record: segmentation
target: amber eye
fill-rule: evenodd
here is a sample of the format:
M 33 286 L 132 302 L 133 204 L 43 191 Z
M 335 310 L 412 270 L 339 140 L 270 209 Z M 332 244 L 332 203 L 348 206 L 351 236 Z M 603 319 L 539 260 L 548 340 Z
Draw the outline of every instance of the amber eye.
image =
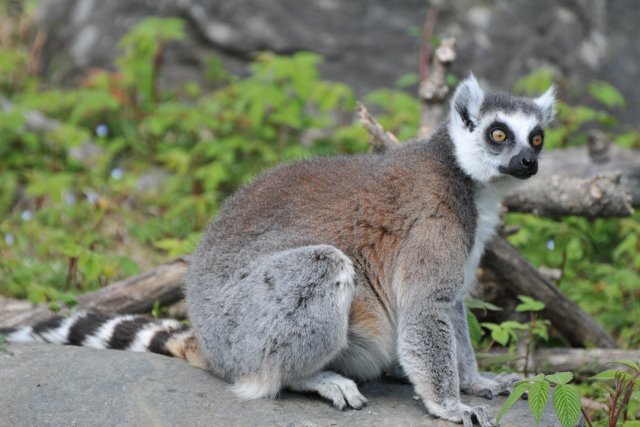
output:
M 506 133 L 502 130 L 500 129 L 496 129 L 491 132 L 491 137 L 493 141 L 497 142 L 501 142 L 505 141 L 506 137 Z
M 543 139 L 541 135 L 535 135 L 532 140 L 532 144 L 535 146 L 539 146 L 542 144 L 543 140 Z

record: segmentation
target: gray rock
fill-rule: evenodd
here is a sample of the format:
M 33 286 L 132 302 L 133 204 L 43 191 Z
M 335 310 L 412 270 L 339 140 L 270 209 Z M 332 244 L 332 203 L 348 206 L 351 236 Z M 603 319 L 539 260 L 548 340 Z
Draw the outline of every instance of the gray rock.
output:
M 316 396 L 285 393 L 277 400 L 239 401 L 228 390 L 227 384 L 203 371 L 192 367 L 183 361 L 153 354 L 33 344 L 6 346 L 12 355 L 0 352 L 0 426 L 170 426 L 174 425 L 195 426 L 248 426 L 259 425 L 282 426 L 336 426 L 345 425 L 358 427 L 387 426 L 456 426 L 429 416 L 422 403 L 414 399 L 412 386 L 387 382 L 374 382 L 363 385 L 360 390 L 369 400 L 368 406 L 359 411 L 352 410 L 338 411 Z M 526 401 L 519 401 L 504 417 L 501 426 L 534 426 L 535 422 L 531 416 Z M 463 401 L 473 404 L 489 404 L 496 413 L 505 398 L 488 401 L 463 395 Z M 557 422 L 548 407 L 540 425 L 553 426 Z
M 243 74 L 247 72 L 246 66 L 257 52 L 267 50 L 283 54 L 304 50 L 322 53 L 326 58 L 321 70 L 324 77 L 345 82 L 357 89 L 360 95 L 381 87 L 390 87 L 400 76 L 418 69 L 419 39 L 428 4 L 422 0 L 314 0 L 310 1 L 288 0 L 109 0 L 42 0 L 40 12 L 42 24 L 47 29 L 47 42 L 43 52 L 45 72 L 51 81 L 68 81 L 88 67 L 111 67 L 117 52 L 116 42 L 136 22 L 148 15 L 179 16 L 187 20 L 188 38 L 183 44 L 168 46 L 161 81 L 165 84 L 201 79 L 208 56 L 217 55 L 232 72 Z M 635 123 L 640 103 L 640 45 L 636 27 L 640 19 L 640 11 L 635 0 L 572 0 L 560 2 L 552 0 L 522 0 L 487 2 L 483 0 L 463 0 L 442 3 L 435 34 L 442 36 L 455 35 L 458 40 L 458 56 L 452 71 L 461 77 L 471 70 L 495 87 L 507 90 L 523 75 L 543 65 L 551 66 L 571 83 L 587 83 L 596 79 L 607 81 L 617 86 L 627 97 L 629 108 L 616 114 L 628 123 Z

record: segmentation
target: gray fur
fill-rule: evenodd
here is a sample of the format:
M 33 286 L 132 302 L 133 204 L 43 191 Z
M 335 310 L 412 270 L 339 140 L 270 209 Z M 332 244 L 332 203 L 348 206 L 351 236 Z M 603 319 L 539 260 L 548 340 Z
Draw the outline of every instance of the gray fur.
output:
M 494 191 L 508 186 L 514 179 L 496 172 L 484 181 L 472 177 L 460 157 L 465 145 L 487 143 L 457 118 L 439 128 L 430 139 L 408 143 L 387 154 L 321 158 L 282 166 L 264 175 L 232 197 L 208 229 L 194 255 L 186 283 L 186 296 L 191 322 L 211 371 L 235 384 L 233 389 L 244 398 L 272 396 L 285 386 L 298 391 L 315 391 L 339 406 L 360 407 L 365 402 L 352 381 L 342 375 L 366 381 L 399 364 L 432 414 L 469 425 L 473 416 L 485 427 L 492 423 L 485 407 L 469 408 L 460 402 L 459 389 L 488 398 L 509 391 L 513 377 L 488 380 L 479 375 L 470 342 L 462 301 L 486 241 L 493 232 L 498 215 Z M 481 106 L 502 104 L 539 119 L 540 110 L 531 102 L 485 95 L 473 77 L 462 83 L 452 102 L 452 114 L 457 114 L 458 108 L 471 112 L 475 125 L 483 121 Z
M 509 113 L 513 113 L 520 111 L 528 115 L 533 115 L 537 117 L 539 121 L 543 121 L 543 111 L 532 99 L 514 96 L 503 92 L 489 92 L 486 93 L 481 106 L 480 109 L 481 114 L 488 114 L 492 112 L 499 111 Z

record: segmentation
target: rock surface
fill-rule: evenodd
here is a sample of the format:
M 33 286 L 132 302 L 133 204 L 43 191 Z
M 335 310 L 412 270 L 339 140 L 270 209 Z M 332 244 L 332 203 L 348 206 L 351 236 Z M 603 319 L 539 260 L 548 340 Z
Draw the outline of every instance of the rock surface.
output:
M 42 0 L 40 10 L 41 20 L 47 35 L 43 56 L 46 76 L 53 81 L 68 81 L 90 67 L 110 67 L 117 54 L 117 41 L 134 24 L 147 15 L 182 17 L 187 23 L 188 37 L 183 44 L 171 46 L 166 53 L 162 80 L 166 83 L 200 79 L 209 57 L 218 56 L 231 71 L 242 74 L 256 52 L 268 50 L 285 55 L 302 50 L 318 52 L 326 57 L 321 70 L 326 78 L 345 82 L 356 88 L 361 95 L 373 89 L 392 86 L 402 75 L 417 72 L 421 30 L 429 4 L 423 0 L 404 0 L 391 2 L 383 0 L 110 0 Z M 509 90 L 521 76 L 541 66 L 551 66 L 562 77 L 573 83 L 588 83 L 594 80 L 604 80 L 616 85 L 627 98 L 630 107 L 615 113 L 630 124 L 637 121 L 636 111 L 640 108 L 640 46 L 636 28 L 640 18 L 640 11 L 635 0 L 572 0 L 560 2 L 552 0 L 519 0 L 488 2 L 481 0 L 442 1 L 435 33 L 440 36 L 456 36 L 459 55 L 451 71 L 461 77 L 471 70 L 494 87 Z
M 414 400 L 412 386 L 387 382 L 372 382 L 361 387 L 361 391 L 369 400 L 368 406 L 359 411 L 352 410 L 338 411 L 316 396 L 285 393 L 277 400 L 239 401 L 227 390 L 227 384 L 203 371 L 193 368 L 183 361 L 153 354 L 34 344 L 5 346 L 12 354 L 0 353 L 0 426 L 174 426 L 248 426 L 259 425 L 282 426 L 439 426 L 444 427 L 457 425 L 436 419 L 428 415 L 421 402 Z M 526 401 L 520 401 L 503 417 L 502 426 L 532 426 L 536 423 L 531 416 Z M 490 401 L 464 396 L 462 401 L 490 405 L 496 413 L 505 398 Z M 540 425 L 553 427 L 557 423 L 551 410 L 547 408 Z

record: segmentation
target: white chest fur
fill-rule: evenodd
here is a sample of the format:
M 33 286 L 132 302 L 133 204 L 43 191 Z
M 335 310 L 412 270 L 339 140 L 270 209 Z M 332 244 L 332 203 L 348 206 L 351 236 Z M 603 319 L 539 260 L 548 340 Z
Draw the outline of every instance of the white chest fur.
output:
M 475 192 L 475 203 L 477 214 L 477 218 L 476 229 L 472 248 L 465 264 L 463 294 L 466 295 L 469 291 L 475 280 L 475 273 L 478 266 L 486 245 L 494 235 L 497 226 L 499 222 L 499 202 L 501 199 L 501 191 L 491 185 L 477 184 Z

